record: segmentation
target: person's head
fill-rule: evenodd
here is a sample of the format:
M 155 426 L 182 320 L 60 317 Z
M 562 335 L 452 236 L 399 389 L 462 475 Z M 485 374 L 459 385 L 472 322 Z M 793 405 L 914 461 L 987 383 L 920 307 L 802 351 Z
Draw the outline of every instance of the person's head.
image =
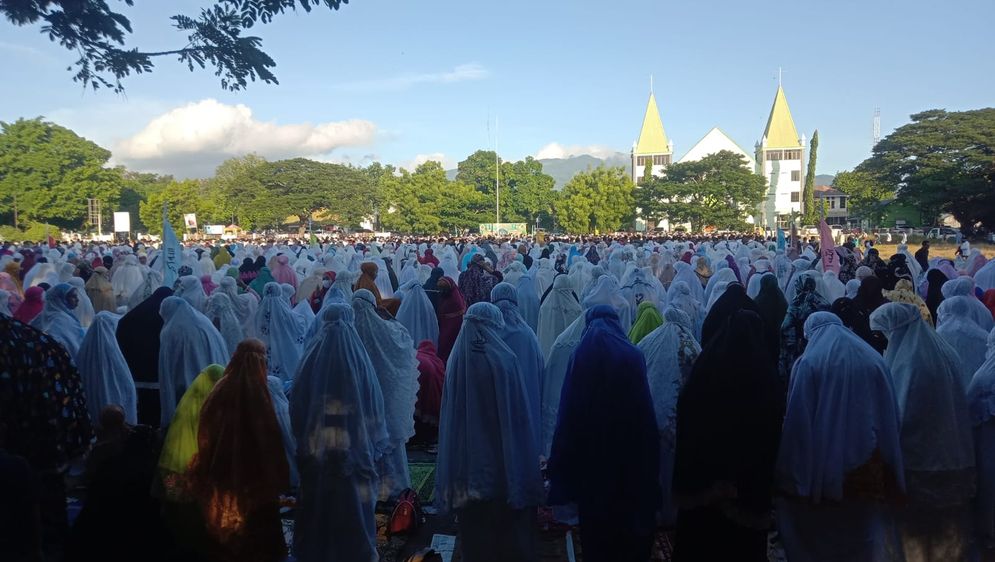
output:
M 930 246 L 930 244 L 929 240 L 923 240 L 922 245 L 923 248 L 927 248 L 927 250 Z
M 77 308 L 79 304 L 79 297 L 77 289 L 74 287 L 65 294 L 64 301 L 68 309 L 73 310 Z
M 127 429 L 125 418 L 125 413 L 122 407 L 116 404 L 112 404 L 105 407 L 99 412 L 97 432 L 98 439 L 106 439 L 124 433 Z

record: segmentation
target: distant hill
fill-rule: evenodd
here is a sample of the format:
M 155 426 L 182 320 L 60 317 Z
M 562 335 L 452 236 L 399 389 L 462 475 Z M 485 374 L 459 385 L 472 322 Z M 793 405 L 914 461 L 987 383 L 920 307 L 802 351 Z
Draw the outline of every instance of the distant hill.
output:
M 555 189 L 560 190 L 577 173 L 602 166 L 614 167 L 622 166 L 631 177 L 631 156 L 617 151 L 615 154 L 607 158 L 600 158 L 585 154 L 559 159 L 539 159 L 543 166 L 543 171 L 553 177 L 555 181 Z M 835 175 L 819 174 L 816 178 L 815 185 L 832 185 Z M 446 174 L 450 180 L 455 179 L 458 170 L 447 170 Z
M 623 153 L 617 153 L 607 158 L 599 158 L 585 154 L 559 159 L 539 159 L 543 166 L 543 171 L 553 177 L 555 181 L 555 189 L 560 190 L 575 174 L 601 166 L 616 167 L 620 166 L 624 167 L 627 173 L 631 174 L 631 157 Z M 446 170 L 447 177 L 451 180 L 456 177 L 457 170 Z

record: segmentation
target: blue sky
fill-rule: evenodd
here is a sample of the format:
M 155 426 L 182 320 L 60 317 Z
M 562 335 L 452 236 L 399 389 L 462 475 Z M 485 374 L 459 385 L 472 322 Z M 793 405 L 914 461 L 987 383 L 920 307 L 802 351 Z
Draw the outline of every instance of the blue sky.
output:
M 5 80 L 0 81 L 0 121 L 43 115 L 113 150 L 116 161 L 134 168 L 192 176 L 207 175 L 224 157 L 251 150 L 273 159 L 299 155 L 363 165 L 373 159 L 408 166 L 431 157 L 452 166 L 476 149 L 494 146 L 494 116 L 499 117 L 499 148 L 503 157 L 627 151 L 638 134 L 652 73 L 664 124 L 679 157 L 713 126 L 719 126 L 749 152 L 761 134 L 777 87 L 777 67 L 784 67 L 783 83 L 800 134 L 820 130 L 819 174 L 851 168 L 869 155 L 873 110 L 880 107 L 883 134 L 906 122 L 910 114 L 930 108 L 969 109 L 995 105 L 995 43 L 991 39 L 990 22 L 995 20 L 995 1 L 963 0 L 941 4 L 919 0 L 671 1 L 391 1 L 355 0 L 340 10 L 289 14 L 254 30 L 275 62 L 280 85 L 252 84 L 245 92 L 225 92 L 211 71 L 192 72 L 170 59 L 160 59 L 153 74 L 128 77 L 124 97 L 108 91 L 82 91 L 65 69 L 75 58 L 32 28 L 0 24 L 0 56 Z M 208 1 L 137 1 L 139 7 L 125 10 L 136 30 L 128 45 L 147 50 L 181 47 L 184 37 L 169 26 L 168 15 L 195 12 Z

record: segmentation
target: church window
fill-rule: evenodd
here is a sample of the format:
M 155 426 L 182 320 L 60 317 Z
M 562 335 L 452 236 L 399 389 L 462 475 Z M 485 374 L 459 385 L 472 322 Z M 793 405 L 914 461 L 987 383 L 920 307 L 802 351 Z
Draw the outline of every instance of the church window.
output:
M 798 191 L 794 191 L 790 193 L 791 197 L 791 202 L 794 203 L 798 203 L 799 201 L 799 193 Z
M 796 170 L 795 170 L 791 172 L 791 181 L 800 181 L 800 171 Z

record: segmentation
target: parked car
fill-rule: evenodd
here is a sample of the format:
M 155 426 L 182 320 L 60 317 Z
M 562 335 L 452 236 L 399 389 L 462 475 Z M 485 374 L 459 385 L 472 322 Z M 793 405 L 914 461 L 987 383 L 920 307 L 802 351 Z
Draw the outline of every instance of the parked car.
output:
M 962 237 L 959 230 L 947 227 L 934 227 L 929 230 L 926 236 L 928 238 L 955 242 Z

